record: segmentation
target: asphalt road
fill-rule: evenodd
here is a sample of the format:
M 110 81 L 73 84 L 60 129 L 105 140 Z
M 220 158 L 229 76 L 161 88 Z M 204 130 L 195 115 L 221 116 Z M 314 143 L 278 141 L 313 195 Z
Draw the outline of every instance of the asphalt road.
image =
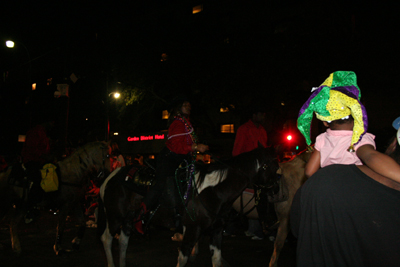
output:
M 27 266 L 32 267 L 38 266 L 45 267 L 76 267 L 85 266 L 101 267 L 106 266 L 105 255 L 101 243 L 96 236 L 96 228 L 88 228 L 79 250 L 62 255 L 56 256 L 52 249 L 55 238 L 56 225 L 58 216 L 43 211 L 40 218 L 30 224 L 21 223 L 19 231 L 23 252 L 19 255 L 12 252 L 8 226 L 3 222 L 0 226 L 0 243 L 3 247 L 0 251 L 0 267 L 23 267 Z M 144 267 L 167 267 L 176 266 L 177 260 L 179 243 L 171 241 L 172 232 L 169 228 L 154 224 L 150 231 L 148 236 L 144 237 L 135 236 L 131 237 L 127 253 L 127 266 Z M 244 229 L 240 229 L 235 237 L 223 237 L 222 256 L 232 267 L 251 266 L 267 266 L 273 250 L 273 243 L 268 238 L 258 241 L 254 241 L 244 235 Z M 199 253 L 195 261 L 186 265 L 190 267 L 203 267 L 212 266 L 210 253 L 208 247 L 208 238 L 206 237 L 199 242 Z M 295 240 L 291 239 L 285 245 L 279 260 L 279 267 L 295 267 Z M 70 242 L 74 236 L 76 227 L 73 219 L 67 223 L 68 228 L 64 236 L 65 248 L 70 248 Z M 113 254 L 118 255 L 116 238 L 113 244 Z

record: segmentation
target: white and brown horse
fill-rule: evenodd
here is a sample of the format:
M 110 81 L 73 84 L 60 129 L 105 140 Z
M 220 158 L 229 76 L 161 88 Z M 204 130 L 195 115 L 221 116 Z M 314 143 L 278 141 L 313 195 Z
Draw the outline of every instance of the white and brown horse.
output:
M 119 250 L 119 266 L 122 267 L 126 266 L 126 252 L 131 233 L 128 225 L 134 221 L 135 212 L 140 206 L 142 198 L 146 195 L 155 178 L 155 169 L 148 163 L 142 166 L 140 165 L 132 165 L 115 169 L 106 179 L 100 188 L 99 214 L 98 223 L 98 234 L 103 244 L 107 260 L 107 267 L 115 267 L 112 251 L 112 242 L 114 237 L 118 236 Z M 170 213 L 172 217 L 176 208 L 180 204 L 176 186 L 178 182 L 174 180 L 172 176 L 168 181 L 160 203 L 162 203 L 161 208 L 166 208 L 174 211 Z M 157 209 L 150 212 L 152 217 Z M 149 220 L 145 225 L 148 226 Z
M 195 256 L 197 250 L 191 255 L 193 248 L 202 236 L 208 235 L 210 238 L 210 250 L 212 254 L 212 263 L 214 267 L 222 266 L 223 260 L 221 252 L 222 233 L 228 213 L 232 207 L 233 203 L 242 193 L 247 188 L 253 188 L 257 185 L 268 186 L 272 185 L 277 179 L 278 162 L 272 149 L 260 147 L 252 151 L 245 153 L 239 155 L 222 164 L 216 164 L 208 165 L 198 171 L 194 184 L 197 190 L 196 194 L 193 194 L 189 200 L 183 220 L 184 228 L 184 234 L 179 254 L 177 266 L 182 267 L 186 265 L 190 256 Z

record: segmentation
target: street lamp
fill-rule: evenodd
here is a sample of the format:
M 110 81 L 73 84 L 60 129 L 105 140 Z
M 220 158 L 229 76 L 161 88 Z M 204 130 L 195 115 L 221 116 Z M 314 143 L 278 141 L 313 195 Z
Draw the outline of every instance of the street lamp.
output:
M 17 42 L 17 44 L 22 46 L 25 50 L 27 54 L 28 58 L 29 68 L 28 79 L 29 77 L 29 82 L 31 85 L 31 76 L 32 64 L 30 54 L 26 46 L 21 42 Z M 11 40 L 7 40 L 5 43 L 6 47 L 13 49 L 14 48 L 16 44 L 15 42 Z M 24 64 L 20 64 L 22 65 L 26 64 L 25 62 Z M 32 86 L 32 90 L 34 90 L 33 88 Z
M 110 99 L 107 99 L 106 104 L 107 121 L 107 133 L 106 140 L 108 143 L 110 136 L 110 127 L 109 104 Z M 119 99 L 121 95 L 119 92 L 112 92 L 108 94 L 108 98 L 112 97 L 116 99 Z

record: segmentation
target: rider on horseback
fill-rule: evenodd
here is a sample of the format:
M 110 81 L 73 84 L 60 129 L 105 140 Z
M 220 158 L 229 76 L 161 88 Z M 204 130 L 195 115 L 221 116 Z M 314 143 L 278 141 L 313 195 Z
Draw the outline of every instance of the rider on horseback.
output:
M 34 206 L 42 200 L 44 192 L 40 185 L 41 179 L 42 179 L 40 170 L 46 162 L 48 162 L 50 158 L 50 140 L 48 136 L 49 131 L 53 128 L 53 122 L 47 122 L 45 123 L 36 125 L 27 132 L 25 141 L 22 152 L 22 161 L 26 171 L 26 176 L 32 183 L 31 187 L 28 194 L 27 209 L 28 211 L 25 217 L 25 222 L 29 223 L 33 220 L 34 214 Z
M 175 177 L 175 171 L 183 161 L 192 162 L 195 156 L 197 151 L 202 153 L 208 150 L 208 146 L 199 143 L 189 118 L 191 110 L 191 105 L 187 98 L 183 97 L 178 97 L 174 102 L 175 105 L 170 115 L 168 134 L 168 139 L 165 147 L 160 153 L 157 158 L 156 181 L 155 185 L 152 187 L 143 200 L 140 210 L 134 213 L 133 211 L 128 214 L 125 232 L 129 235 L 134 222 L 137 233 L 144 234 L 143 227 L 143 218 L 146 213 L 156 207 L 166 185 L 168 177 Z

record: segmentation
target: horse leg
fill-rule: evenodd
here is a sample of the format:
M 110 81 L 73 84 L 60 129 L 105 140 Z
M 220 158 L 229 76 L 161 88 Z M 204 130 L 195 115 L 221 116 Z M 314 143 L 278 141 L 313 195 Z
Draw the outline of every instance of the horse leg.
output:
M 278 265 L 278 258 L 283 247 L 289 231 L 288 224 L 289 220 L 288 216 L 285 216 L 285 218 L 281 218 L 276 237 L 274 244 L 274 250 L 270 260 L 269 267 L 277 267 Z
M 179 252 L 178 261 L 177 267 L 183 267 L 186 265 L 192 250 L 194 246 L 197 246 L 197 242 L 200 236 L 201 231 L 201 227 L 190 224 L 184 228 L 184 235 L 181 247 Z
M 79 250 L 81 240 L 82 240 L 86 230 L 86 226 L 85 219 L 83 211 L 84 210 L 80 208 L 82 207 L 77 206 L 75 210 L 76 212 L 76 218 L 78 219 L 79 225 L 80 225 L 78 230 L 77 235 L 72 241 L 72 248 L 75 250 Z
M 112 245 L 113 237 L 109 231 L 108 222 L 107 222 L 105 231 L 103 233 L 101 236 L 101 241 L 102 241 L 106 256 L 107 260 L 107 266 L 110 267 L 115 267 L 112 254 Z M 121 234 L 122 236 L 122 233 Z
M 14 208 L 10 222 L 10 233 L 12 246 L 12 250 L 17 253 L 21 253 L 22 250 L 18 234 L 18 225 L 25 213 L 25 210 L 22 210 L 18 208 Z
M 221 267 L 223 261 L 225 262 L 222 257 L 221 250 L 222 239 L 222 235 L 223 227 L 215 232 L 214 233 L 210 238 L 210 250 L 212 257 L 212 266 L 215 267 Z
M 125 235 L 125 234 L 122 230 L 121 233 L 119 237 L 119 252 L 120 260 L 119 258 L 120 265 L 118 266 L 122 267 L 125 267 L 126 265 L 126 253 L 128 246 L 130 236 Z
M 56 239 L 55 244 L 53 247 L 54 252 L 58 255 L 63 251 L 63 249 L 61 245 L 65 227 L 67 215 L 69 210 L 67 207 L 65 207 L 60 210 L 57 228 L 56 235 Z

